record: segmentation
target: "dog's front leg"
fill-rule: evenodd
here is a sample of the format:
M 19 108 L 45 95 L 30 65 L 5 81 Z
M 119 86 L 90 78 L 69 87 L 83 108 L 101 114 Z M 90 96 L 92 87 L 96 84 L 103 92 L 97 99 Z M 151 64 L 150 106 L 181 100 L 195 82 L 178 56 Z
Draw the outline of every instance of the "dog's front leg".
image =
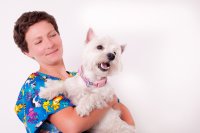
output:
M 39 96 L 42 98 L 49 100 L 50 100 L 59 95 L 59 94 L 63 94 L 66 95 L 65 87 L 63 81 L 53 80 L 47 80 L 47 82 L 45 84 L 45 88 L 43 87 L 40 88 Z
M 93 109 L 102 108 L 106 106 L 107 106 L 107 104 L 101 96 L 96 93 L 88 93 L 86 94 L 81 98 L 76 107 L 76 111 L 78 115 L 82 117 L 88 115 L 89 115 L 89 114 Z

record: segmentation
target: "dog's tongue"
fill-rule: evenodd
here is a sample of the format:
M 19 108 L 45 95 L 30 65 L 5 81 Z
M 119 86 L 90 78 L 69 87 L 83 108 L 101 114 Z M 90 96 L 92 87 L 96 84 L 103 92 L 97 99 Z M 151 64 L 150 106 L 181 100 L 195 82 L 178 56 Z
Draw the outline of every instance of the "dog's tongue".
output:
M 104 69 L 109 69 L 110 65 L 109 63 L 101 63 L 101 67 Z

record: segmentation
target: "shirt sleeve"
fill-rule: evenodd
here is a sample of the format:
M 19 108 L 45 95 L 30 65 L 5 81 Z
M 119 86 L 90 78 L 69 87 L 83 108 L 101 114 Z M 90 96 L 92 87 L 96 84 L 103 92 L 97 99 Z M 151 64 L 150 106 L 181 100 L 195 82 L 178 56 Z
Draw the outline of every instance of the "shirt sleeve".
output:
M 20 93 L 17 100 L 15 107 L 15 111 L 20 120 L 22 121 L 26 128 L 27 132 L 33 133 L 37 131 L 42 125 L 44 121 L 48 118 L 48 116 L 59 111 L 60 110 L 69 106 L 74 106 L 69 99 L 64 96 L 65 95 L 60 95 L 51 100 L 46 100 L 39 97 L 38 94 L 40 90 L 40 87 L 44 87 L 44 84 L 46 80 L 40 77 L 35 76 L 34 79 L 32 76 L 31 78 L 29 77 L 21 89 Z

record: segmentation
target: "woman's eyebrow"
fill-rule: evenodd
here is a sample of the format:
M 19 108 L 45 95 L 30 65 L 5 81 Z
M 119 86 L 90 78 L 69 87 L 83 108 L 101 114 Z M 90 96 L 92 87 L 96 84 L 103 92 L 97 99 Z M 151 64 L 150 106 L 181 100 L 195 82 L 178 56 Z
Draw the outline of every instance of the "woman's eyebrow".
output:
M 33 37 L 32 42 L 33 42 L 37 40 L 42 39 L 42 37 L 40 36 L 38 36 L 34 38 Z
M 55 29 L 51 30 L 47 33 L 49 34 L 53 32 L 57 32 L 56 31 Z

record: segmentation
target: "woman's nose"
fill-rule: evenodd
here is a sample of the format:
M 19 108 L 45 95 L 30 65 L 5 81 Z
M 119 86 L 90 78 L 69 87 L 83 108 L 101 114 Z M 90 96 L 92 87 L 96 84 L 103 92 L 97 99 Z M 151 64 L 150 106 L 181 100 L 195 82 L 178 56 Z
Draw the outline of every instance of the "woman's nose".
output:
M 54 42 L 50 39 L 49 40 L 47 37 L 46 42 L 47 49 L 50 49 L 54 46 Z

